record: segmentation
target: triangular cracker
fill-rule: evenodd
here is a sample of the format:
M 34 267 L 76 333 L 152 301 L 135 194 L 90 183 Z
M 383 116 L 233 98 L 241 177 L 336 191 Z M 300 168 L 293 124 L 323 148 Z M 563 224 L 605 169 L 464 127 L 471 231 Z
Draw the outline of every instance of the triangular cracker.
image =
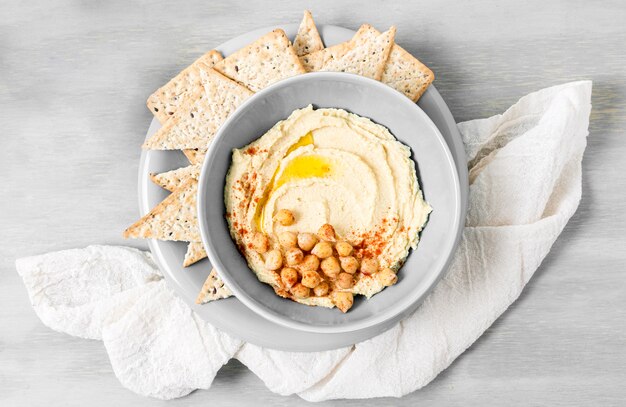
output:
M 383 33 L 372 40 L 356 46 L 340 58 L 330 60 L 323 65 L 321 69 L 323 71 L 347 72 L 356 74 L 378 80 L 382 77 L 384 69 L 392 47 L 394 43 L 396 28 L 392 26 L 389 30 Z
M 149 139 L 144 143 L 143 147 L 149 149 L 165 150 L 176 149 L 206 149 L 208 145 L 220 127 L 231 113 L 245 100 L 252 95 L 251 91 L 212 69 L 200 70 L 203 83 L 203 87 L 196 90 L 164 125 Z
M 340 59 L 341 58 L 356 47 L 376 38 L 376 36 L 380 35 L 380 32 L 373 33 L 371 26 L 364 24 L 350 40 L 335 45 L 300 57 L 300 60 L 307 71 L 308 72 L 312 72 L 319 71 L 332 60 Z
M 412 100 L 416 101 L 421 97 L 428 87 L 435 79 L 434 73 L 426 66 L 404 49 L 396 45 L 392 49 L 384 71 L 382 76 L 381 81 L 404 94 Z
M 201 241 L 197 218 L 197 180 L 190 178 L 148 213 L 128 228 L 123 233 L 124 238 L 152 238 L 162 240 L 185 241 Z
M 369 41 L 371 41 L 381 34 L 381 32 L 377 30 L 372 26 L 368 24 L 363 24 L 356 33 L 351 40 L 356 46 L 364 44 Z
M 295 38 L 293 45 L 297 55 L 300 56 L 312 53 L 320 50 L 324 48 L 324 46 L 310 11 L 305 10 L 303 19 L 299 27 L 298 32 Z
M 166 84 L 153 93 L 147 100 L 147 107 L 159 121 L 162 125 L 169 119 L 183 102 L 186 97 L 196 88 L 200 86 L 201 82 L 199 71 L 199 66 L 205 66 L 212 67 L 218 62 L 224 59 L 218 51 L 212 50 L 205 54 L 177 75 Z
M 232 292 L 225 285 L 214 269 L 210 273 L 201 290 L 196 299 L 196 304 L 204 304 L 216 300 L 226 298 L 232 296 Z
M 417 101 L 434 80 L 434 73 L 426 66 L 396 43 L 392 48 L 380 81 L 404 94 L 412 100 Z M 363 43 L 379 35 L 381 33 L 369 24 L 363 24 L 353 39 L 356 43 Z
M 245 86 L 256 93 L 260 90 L 279 80 L 306 72 L 300 62 L 292 45 L 283 30 L 277 29 L 265 35 L 249 45 L 232 54 L 214 66 L 214 69 Z
M 183 153 L 191 164 L 200 164 L 203 162 L 207 152 L 207 149 L 186 149 L 182 150 Z
M 186 252 L 183 264 L 184 267 L 187 267 L 207 257 L 207 254 L 205 250 L 202 242 L 190 242 L 188 245 L 187 252 Z
M 301 56 L 300 60 L 307 72 L 313 72 L 320 71 L 325 64 L 334 59 L 338 59 L 344 56 L 348 52 L 354 48 L 355 43 L 351 40 L 305 55 Z
M 157 174 L 151 173 L 150 176 L 151 180 L 156 184 L 169 191 L 173 191 L 190 177 L 197 179 L 199 178 L 200 170 L 200 165 L 196 164 Z

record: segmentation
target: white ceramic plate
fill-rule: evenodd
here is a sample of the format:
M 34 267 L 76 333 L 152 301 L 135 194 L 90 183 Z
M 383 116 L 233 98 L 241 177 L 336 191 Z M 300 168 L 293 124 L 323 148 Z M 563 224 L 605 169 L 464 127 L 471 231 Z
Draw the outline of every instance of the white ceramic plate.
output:
M 385 331 L 396 323 L 396 319 L 364 329 L 340 333 L 319 333 L 307 332 L 285 327 L 269 321 L 259 316 L 247 308 L 234 297 L 199 306 L 194 301 L 211 268 L 207 259 L 183 269 L 182 264 L 187 243 L 150 240 L 150 248 L 169 285 L 204 319 L 218 328 L 248 342 L 270 348 L 293 351 L 318 351 L 346 346 L 365 340 Z M 435 124 L 448 144 L 455 160 L 462 189 L 462 211 L 466 210 L 468 189 L 467 172 L 462 143 L 452 115 L 433 85 L 432 85 L 417 103 Z M 143 151 L 139 171 L 139 185 L 140 213 L 145 214 L 169 194 L 149 181 L 149 173 L 171 170 L 188 164 L 182 153 L 170 151 Z M 275 28 L 282 28 L 293 39 L 297 31 L 297 23 L 283 26 L 265 28 L 253 31 L 233 39 L 216 48 L 226 56 L 246 45 L 265 33 Z M 347 40 L 353 36 L 354 31 L 334 26 L 319 26 L 320 33 L 327 47 Z M 160 126 L 155 118 L 151 124 L 146 137 L 150 137 Z

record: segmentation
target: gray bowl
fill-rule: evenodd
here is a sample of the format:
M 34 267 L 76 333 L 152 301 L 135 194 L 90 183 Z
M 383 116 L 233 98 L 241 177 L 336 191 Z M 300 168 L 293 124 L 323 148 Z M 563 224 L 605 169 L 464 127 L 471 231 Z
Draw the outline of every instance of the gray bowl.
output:
M 420 108 L 400 93 L 379 82 L 352 74 L 324 72 L 301 75 L 281 81 L 253 95 L 226 121 L 212 142 L 203 165 L 199 182 L 198 212 L 201 235 L 211 263 L 238 299 L 254 312 L 271 321 L 290 328 L 319 333 L 348 332 L 378 325 L 407 315 L 416 308 L 438 281 L 447 267 L 457 243 L 462 215 L 461 190 L 458 176 L 453 158 L 439 130 Z M 411 148 L 418 170 L 418 178 L 426 199 L 434 209 L 422 234 L 418 248 L 412 252 L 398 274 L 399 283 L 366 300 L 358 295 L 349 313 L 343 314 L 337 310 L 303 305 L 276 296 L 271 287 L 258 281 L 231 238 L 225 218 L 224 193 L 225 177 L 231 162 L 232 149 L 243 147 L 261 136 L 277 122 L 288 117 L 293 110 L 305 107 L 311 103 L 317 108 L 328 107 L 340 108 L 368 118 L 388 128 L 396 138 Z

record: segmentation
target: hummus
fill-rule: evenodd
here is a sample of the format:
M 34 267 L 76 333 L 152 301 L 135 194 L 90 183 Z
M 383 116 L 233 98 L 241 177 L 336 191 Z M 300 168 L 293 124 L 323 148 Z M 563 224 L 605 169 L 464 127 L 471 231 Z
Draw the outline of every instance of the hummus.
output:
M 314 109 L 309 106 L 295 111 L 285 120 L 278 123 L 259 139 L 240 149 L 233 149 L 232 163 L 226 178 L 225 195 L 226 213 L 231 235 L 250 266 L 260 280 L 271 285 L 279 294 L 309 305 L 334 306 L 330 296 L 321 297 L 293 298 L 284 288 L 278 273 L 264 268 L 264 255 L 252 250 L 251 238 L 258 231 L 268 236 L 270 248 L 279 248 L 277 235 L 284 231 L 315 233 L 323 224 L 331 224 L 335 229 L 339 239 L 354 245 L 354 255 L 357 259 L 376 258 L 381 266 L 397 270 L 406 258 L 410 249 L 417 247 L 420 231 L 426 222 L 431 209 L 422 196 L 409 148 L 398 141 L 386 128 L 360 116 L 338 109 Z M 384 285 L 370 275 L 357 275 L 353 288 L 342 290 L 369 297 L 383 289 Z M 286 208 L 294 214 L 296 223 L 285 227 L 274 220 L 275 212 Z

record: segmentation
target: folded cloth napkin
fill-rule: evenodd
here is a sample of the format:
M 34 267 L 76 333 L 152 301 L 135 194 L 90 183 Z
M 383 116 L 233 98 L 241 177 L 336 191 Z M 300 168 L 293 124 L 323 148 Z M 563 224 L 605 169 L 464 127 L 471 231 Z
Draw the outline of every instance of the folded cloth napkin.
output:
M 470 171 L 470 199 L 465 231 L 450 270 L 416 312 L 390 330 L 374 338 L 347 348 L 316 353 L 293 353 L 265 349 L 238 340 L 204 322 L 181 300 L 169 290 L 149 253 L 123 247 L 93 246 L 19 259 L 16 264 L 36 313 L 49 328 L 76 336 L 102 340 L 108 352 L 114 372 L 123 385 L 137 393 L 163 399 L 181 397 L 198 388 L 209 388 L 218 370 L 231 358 L 237 358 L 259 376 L 270 390 L 283 395 L 296 394 L 309 401 L 345 398 L 363 398 L 404 395 L 426 385 L 477 339 L 519 295 L 578 206 L 581 195 L 581 162 L 586 143 L 590 110 L 591 83 L 584 81 L 548 88 L 524 97 L 502 115 L 458 124 L 465 144 Z

